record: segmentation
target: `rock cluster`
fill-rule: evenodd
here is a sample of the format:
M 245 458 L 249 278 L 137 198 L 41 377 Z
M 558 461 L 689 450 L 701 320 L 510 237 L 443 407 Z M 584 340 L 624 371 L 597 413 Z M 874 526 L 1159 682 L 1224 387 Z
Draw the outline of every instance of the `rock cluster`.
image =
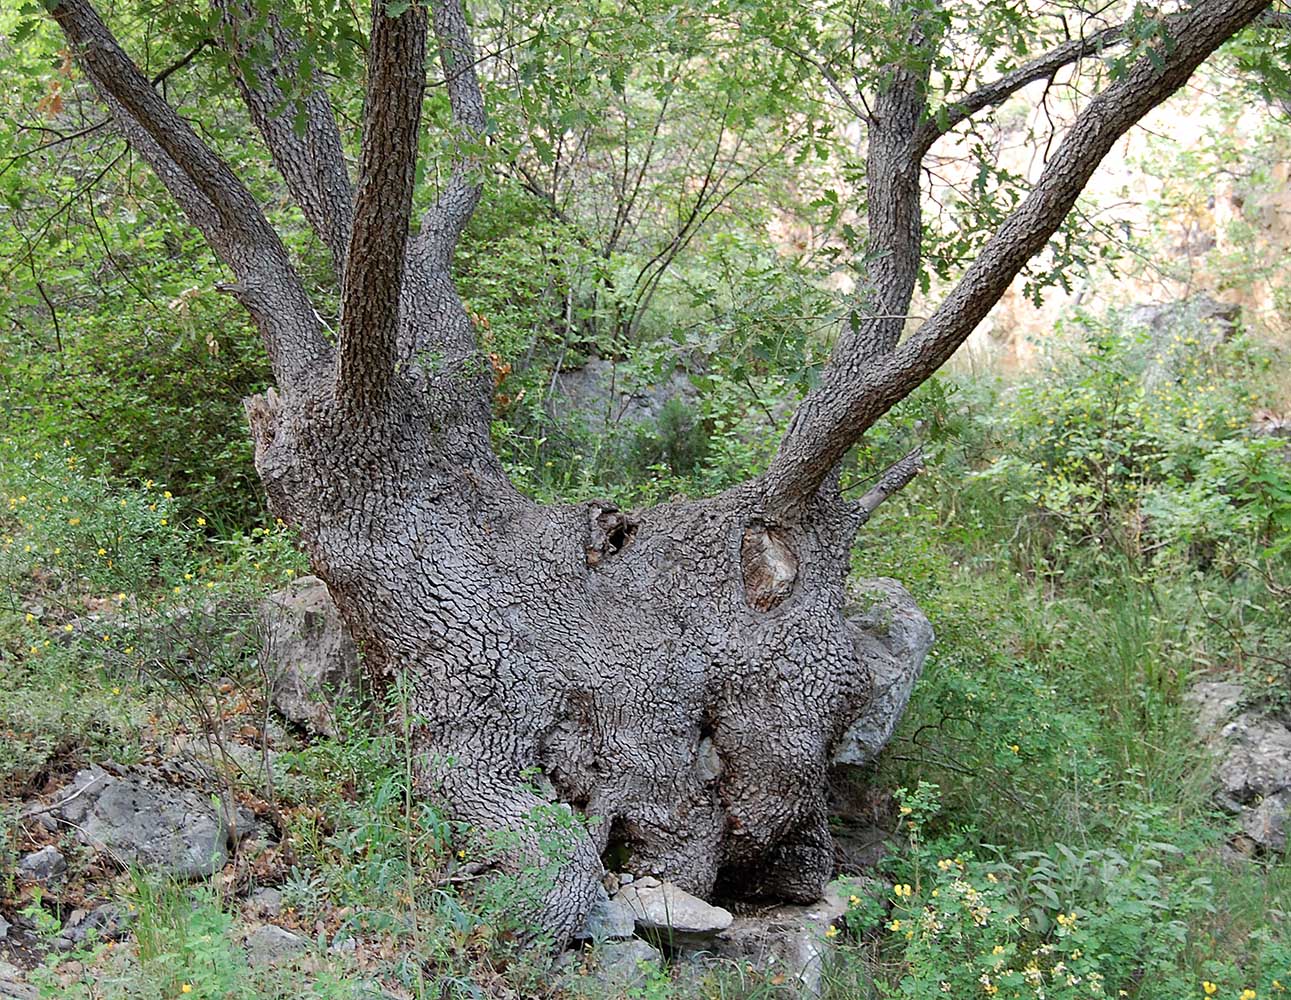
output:
M 714 962 L 734 962 L 777 977 L 777 981 L 808 997 L 818 993 L 829 939 L 849 908 L 849 898 L 869 890 L 865 879 L 840 879 L 829 886 L 824 899 L 814 905 L 764 907 L 737 914 L 706 902 L 663 880 L 622 875 L 620 888 L 612 896 L 606 893 L 593 909 L 585 929 L 575 939 L 596 945 L 583 958 L 583 975 L 603 987 L 629 989 L 641 983 L 666 954 L 682 964 L 684 974 L 699 975 Z

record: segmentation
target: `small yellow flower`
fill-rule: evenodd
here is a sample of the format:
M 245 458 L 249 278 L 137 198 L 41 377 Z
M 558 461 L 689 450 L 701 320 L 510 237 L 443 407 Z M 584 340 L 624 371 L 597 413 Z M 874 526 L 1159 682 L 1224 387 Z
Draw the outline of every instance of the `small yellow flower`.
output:
M 902 816 L 909 815 L 913 811 L 912 807 L 906 806 L 900 806 L 900 813 Z
M 861 901 L 859 897 L 855 895 L 850 895 L 848 901 L 850 906 L 854 907 L 859 905 Z
M 466 856 L 466 852 L 465 849 L 458 849 L 457 855 L 460 860 L 465 860 Z
M 1217 984 L 1207 980 L 1203 980 L 1202 984 L 1202 988 L 1205 995 L 1210 996 L 1214 995 L 1218 989 Z
M 1009 746 L 1009 749 L 1016 755 L 1020 753 L 1020 746 L 1015 743 Z
M 97 551 L 97 554 L 101 557 L 107 555 L 107 550 L 101 546 Z
M 76 526 L 81 523 L 81 519 L 78 517 L 68 518 L 68 524 L 71 526 Z
M 206 519 L 200 516 L 196 518 L 196 524 L 200 527 L 206 526 Z
M 160 522 L 159 522 L 161 526 L 166 526 L 168 522 L 168 519 L 163 517 L 162 519 L 161 517 Z
M 111 693 L 115 696 L 119 696 L 121 692 L 120 688 L 115 686 L 111 689 Z
M 69 633 L 74 631 L 73 625 L 69 623 L 64 626 L 64 632 Z
M 27 613 L 25 616 L 25 621 L 30 624 L 35 621 L 35 616 L 31 613 Z
M 900 931 L 902 927 L 902 921 L 899 919 L 894 919 L 888 925 L 890 930 L 895 931 Z
M 838 930 L 836 926 L 831 925 L 825 932 L 825 938 L 832 939 L 838 935 Z
M 167 499 L 172 499 L 172 493 L 168 490 L 163 491 L 163 497 Z
M 1256 1000 L 1257 994 L 1255 990 L 1247 988 L 1240 993 L 1239 1000 Z
M 191 993 L 193 988 L 190 983 L 184 983 L 181 987 L 181 993 L 186 994 Z
M 993 947 L 992 952 L 993 955 L 999 955 L 1004 954 L 1006 949 L 1001 945 L 998 944 Z

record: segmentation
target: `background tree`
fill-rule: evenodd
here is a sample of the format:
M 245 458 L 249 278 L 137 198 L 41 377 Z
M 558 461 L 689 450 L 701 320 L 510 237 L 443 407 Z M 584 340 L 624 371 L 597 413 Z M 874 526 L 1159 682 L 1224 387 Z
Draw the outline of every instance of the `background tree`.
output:
M 972 92 L 929 103 L 940 51 L 953 37 L 940 7 L 897 0 L 888 11 L 856 10 L 858 26 L 872 13 L 895 48 L 856 102 L 868 127 L 868 298 L 853 309 L 819 385 L 803 400 L 765 474 L 717 496 L 626 513 L 605 502 L 539 507 L 514 489 L 488 440 L 493 377 L 453 282 L 453 250 L 479 199 L 488 127 L 467 21 L 458 2 L 374 5 L 357 179 L 350 180 L 332 104 L 285 19 L 221 0 L 219 36 L 247 108 L 298 207 L 329 252 L 341 292 L 336 336 L 330 335 L 289 252 L 246 186 L 141 73 L 88 2 L 67 0 L 49 8 L 132 149 L 147 160 L 234 277 L 227 287 L 258 325 L 278 387 L 247 402 L 259 470 L 274 512 L 291 523 L 364 649 L 374 677 L 405 679 L 418 725 L 423 785 L 482 837 L 508 830 L 513 865 L 546 853 L 552 798 L 601 821 L 556 830 L 561 848 L 538 918 L 558 938 L 578 924 L 594 896 L 602 853 L 613 840 L 630 870 L 655 872 L 694 890 L 813 899 L 832 869 L 822 784 L 834 743 L 870 701 L 872 643 L 844 618 L 844 580 L 853 536 L 875 505 L 916 474 L 917 453 L 895 465 L 859 503 L 839 494 L 838 464 L 871 425 L 944 363 L 1061 224 L 1099 162 L 1122 133 L 1179 87 L 1214 50 L 1268 7 L 1258 0 L 1212 0 L 1064 44 Z M 1032 189 L 1002 221 L 944 301 L 901 341 L 921 258 L 919 171 L 933 143 L 953 125 L 1117 37 L 1134 43 L 1110 80 L 1076 118 Z M 451 114 L 454 153 L 412 234 L 428 26 L 433 28 Z M 833 64 L 804 51 L 798 57 L 830 80 Z M 531 783 L 535 770 L 550 783 L 550 793 Z

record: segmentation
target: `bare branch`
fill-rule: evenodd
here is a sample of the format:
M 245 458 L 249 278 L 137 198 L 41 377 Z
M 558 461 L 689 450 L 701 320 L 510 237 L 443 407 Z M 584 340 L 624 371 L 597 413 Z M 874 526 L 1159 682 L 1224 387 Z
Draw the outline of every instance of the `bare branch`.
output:
M 922 155 L 916 144 L 916 135 L 927 114 L 927 88 L 940 30 L 924 4 L 920 8 L 906 0 L 891 0 L 892 13 L 912 20 L 907 40 L 910 56 L 918 60 L 913 67 L 899 63 L 885 68 L 868 130 L 867 167 L 867 250 L 871 260 L 866 277 L 868 287 L 858 312 L 852 314 L 837 349 L 859 357 L 887 353 L 895 347 L 904 328 L 903 320 L 892 318 L 908 312 L 918 275 L 922 236 L 920 166 Z
M 299 65 L 300 42 L 287 31 L 276 14 L 261 20 L 249 0 L 214 0 L 213 6 L 219 11 L 230 52 L 239 57 L 232 62 L 234 78 L 252 119 L 264 139 L 273 160 L 290 193 L 311 226 L 331 252 L 337 276 L 343 273 L 352 220 L 353 194 L 335 114 L 326 91 L 316 72 L 305 88 L 294 82 L 284 85 L 284 75 Z M 245 60 L 268 55 L 256 62 L 252 81 L 241 69 Z M 297 111 L 301 112 L 304 128 L 298 132 Z
M 257 321 L 278 382 L 287 387 L 298 385 L 315 375 L 330 352 L 310 302 L 285 248 L 252 197 L 223 160 L 202 141 L 184 119 L 160 97 L 86 0 L 58 0 L 48 8 L 68 39 L 76 60 L 112 113 L 127 141 L 149 164 L 217 254 L 233 270 L 238 282 L 231 288 Z
M 911 482 L 924 468 L 922 446 L 918 446 L 881 474 L 879 481 L 856 502 L 855 508 L 863 523 L 868 520 L 880 505 Z
M 891 353 L 875 358 L 856 358 L 836 353 L 820 384 L 806 398 L 791 423 L 763 483 L 766 513 L 773 517 L 791 516 L 817 489 L 861 435 L 889 409 L 932 375 L 951 355 L 992 308 L 1027 261 L 1041 250 L 1062 222 L 1105 155 L 1133 124 L 1185 84 L 1195 69 L 1228 38 L 1252 22 L 1268 5 L 1268 0 L 1202 0 L 1167 20 L 1165 26 L 1171 44 L 1139 59 L 1125 75 L 1089 102 L 1076 120 L 1030 194 L 993 235 L 957 285 L 918 331 Z
M 1124 25 L 1115 25 L 1096 32 L 1088 36 L 1071 40 L 1028 62 L 993 82 L 947 106 L 939 117 L 925 120 L 921 125 L 916 136 L 915 147 L 920 158 L 939 137 L 981 110 L 1001 103 L 1028 84 L 1051 77 L 1061 68 L 1118 43 L 1124 40 Z
M 425 72 L 427 21 L 425 8 L 414 2 L 397 16 L 389 16 L 385 0 L 374 0 L 359 174 L 352 229 L 342 287 L 339 371 L 336 390 L 339 401 L 358 407 L 380 404 L 388 390 L 398 356 L 398 325 L 415 176 Z

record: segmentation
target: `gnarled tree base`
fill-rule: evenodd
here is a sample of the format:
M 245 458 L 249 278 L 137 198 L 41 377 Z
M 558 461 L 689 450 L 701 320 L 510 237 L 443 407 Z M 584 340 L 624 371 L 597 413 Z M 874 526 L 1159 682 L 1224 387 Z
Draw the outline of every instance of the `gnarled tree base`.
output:
M 576 929 L 593 900 L 604 853 L 612 849 L 623 870 L 665 878 L 702 897 L 722 894 L 814 901 L 832 874 L 833 852 L 826 823 L 825 777 L 840 740 L 873 705 L 876 677 L 907 675 L 918 666 L 886 621 L 871 621 L 868 632 L 850 620 L 845 582 L 854 532 L 869 510 L 825 491 L 791 523 L 765 521 L 753 485 L 710 499 L 623 513 L 604 501 L 544 508 L 522 497 L 485 466 L 457 466 L 408 454 L 380 427 L 356 428 L 332 417 L 336 409 L 273 397 L 250 403 L 259 466 L 276 512 L 300 527 L 316 573 L 325 580 L 379 680 L 400 673 L 407 679 L 426 792 L 444 796 L 454 816 L 484 837 L 503 829 L 516 835 L 507 860 L 516 867 L 548 865 L 547 847 L 566 854 L 534 919 L 559 939 Z M 553 801 L 567 804 L 588 822 L 554 837 L 535 821 Z M 303 481 L 299 469 L 336 471 Z M 906 595 L 900 616 L 919 615 Z M 357 464 L 347 456 L 385 452 Z

